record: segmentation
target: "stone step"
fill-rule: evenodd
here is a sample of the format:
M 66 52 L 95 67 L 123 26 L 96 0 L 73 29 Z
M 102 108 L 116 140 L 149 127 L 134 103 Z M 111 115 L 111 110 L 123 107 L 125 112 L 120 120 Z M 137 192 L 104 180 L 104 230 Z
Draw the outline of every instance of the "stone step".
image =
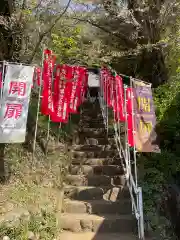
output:
M 101 199 L 108 200 L 114 202 L 123 198 L 129 198 L 129 191 L 127 187 L 126 186 L 112 187 L 103 186 L 101 187 L 80 186 L 75 186 L 65 185 L 64 189 L 64 193 L 66 197 L 72 199 L 77 200 L 81 200 L 85 201 L 86 200 L 103 200 Z
M 75 232 L 88 232 L 86 231 L 93 232 L 99 232 L 97 233 L 106 232 L 119 232 L 124 233 L 133 232 L 134 229 L 135 231 L 135 222 L 131 215 L 107 215 L 101 216 L 89 214 L 74 214 L 64 213 L 62 214 L 61 215 L 61 226 L 63 230 L 65 230 Z
M 100 105 L 99 105 L 92 103 L 92 105 L 88 104 L 90 105 L 83 106 L 82 111 L 83 112 L 85 113 L 94 112 L 98 113 L 102 111 L 101 110 Z
M 92 118 L 93 119 L 87 118 L 88 119 L 84 118 L 79 121 L 80 126 L 81 126 L 85 128 L 93 128 L 91 129 L 95 128 L 106 129 L 104 124 L 104 120 L 101 118 L 94 118 L 96 119 Z M 124 124 L 119 124 L 121 125 L 117 126 L 119 132 L 119 129 L 121 133 L 124 133 L 125 132 L 125 128 Z M 109 123 L 109 129 L 114 129 L 114 124 L 115 122 L 113 121 Z
M 87 118 L 88 119 L 84 118 L 81 118 L 79 122 L 79 126 L 84 126 L 86 128 L 105 128 L 104 121 L 102 118 L 91 118 L 93 119 Z
M 97 138 L 95 139 L 100 138 L 104 137 L 102 138 L 107 138 L 112 137 L 110 138 L 114 137 L 114 132 L 111 132 L 111 131 L 107 133 L 107 131 L 103 130 L 104 131 L 99 130 L 101 131 L 97 130 L 93 131 L 86 131 L 82 130 L 82 131 L 80 130 L 78 134 L 80 135 L 78 136 L 83 136 L 87 138 L 89 137 L 92 138 Z
M 123 200 L 114 202 L 102 200 L 81 201 L 75 201 L 68 199 L 67 198 L 64 202 L 64 204 L 63 211 L 67 213 L 79 213 L 98 214 L 100 215 L 105 214 L 127 214 L 131 213 L 132 205 L 131 207 L 131 202 L 128 200 Z
M 102 122 L 103 124 L 104 120 L 102 114 L 100 114 L 97 116 L 98 115 L 94 116 L 90 116 L 83 114 L 82 113 L 80 120 L 81 118 L 81 121 L 87 122 L 91 122 L 90 121 L 95 123 L 96 122 L 97 123 Z
M 102 119 L 103 119 L 103 116 L 101 110 L 93 109 L 95 110 L 91 109 L 83 109 L 81 113 L 81 119 L 84 118 L 88 119 L 97 117 L 97 116 Z
M 96 135 L 101 134 L 105 134 L 103 133 L 107 134 L 107 132 L 106 128 L 102 127 L 104 128 L 91 128 L 87 127 L 87 128 L 83 126 L 83 127 L 84 128 L 80 129 L 82 133 L 94 133 Z M 115 134 L 114 133 L 114 128 L 109 128 L 108 130 L 108 134 L 111 135 Z
M 79 152 L 84 151 L 91 151 L 89 152 L 94 151 L 100 151 L 104 150 L 105 146 L 106 145 L 97 145 L 83 144 L 82 145 L 78 144 L 79 145 L 73 145 L 72 149 L 75 151 L 81 151 Z
M 92 137 L 87 137 L 82 135 L 81 137 L 75 139 L 77 140 L 74 142 L 74 144 L 79 145 L 87 144 L 92 145 L 103 145 L 110 144 L 107 137 L 101 138 L 94 137 L 90 138 Z
M 104 128 L 105 126 L 103 122 L 101 121 L 94 122 L 92 121 L 93 122 L 89 121 L 80 121 L 79 125 L 86 128 Z
M 97 101 L 93 103 L 89 101 L 87 101 L 83 103 L 82 107 L 85 109 L 87 108 L 88 110 L 88 108 L 92 109 L 94 107 L 100 108 L 100 105 L 98 101 L 97 103 Z
M 79 145 L 81 144 L 77 145 L 73 145 L 73 148 L 71 148 L 75 151 L 81 151 L 79 152 L 83 151 L 90 152 L 94 151 L 92 152 L 107 151 L 116 149 L 116 147 L 115 143 L 111 145 L 107 144 L 108 145 L 95 145 L 87 144 Z
M 130 233 L 126 234 L 114 233 L 104 233 L 106 234 L 100 233 L 95 233 L 89 232 L 81 233 L 63 232 L 60 236 L 60 240 L 138 240 L 138 238 L 134 235 Z
M 83 121 L 87 121 L 88 122 L 94 120 L 98 120 L 98 122 L 104 122 L 104 120 L 102 114 L 103 113 L 99 113 L 92 111 L 88 111 L 90 112 L 85 113 L 87 112 L 82 112 L 80 119 Z
M 72 157 L 77 159 L 77 158 L 81 159 L 88 158 L 110 158 L 118 156 L 118 152 L 116 152 L 113 148 L 113 150 L 97 151 L 93 152 L 95 151 L 77 151 L 73 150 L 71 151 L 72 155 Z
M 121 165 L 121 160 L 117 157 L 111 158 L 105 157 L 107 158 L 90 158 L 90 157 L 88 158 L 83 156 L 75 155 L 76 156 L 72 158 L 72 164 L 75 165 L 82 165 L 80 166 L 85 165 L 94 166 L 98 165 L 99 166 L 116 165 Z M 77 151 L 76 154 L 78 153 Z
M 116 165 L 105 165 L 101 166 L 97 165 L 92 166 L 86 165 L 79 166 L 75 165 L 71 165 L 69 169 L 70 173 L 71 174 L 76 175 L 74 174 L 79 174 L 81 173 L 85 175 L 94 175 L 92 174 L 99 175 L 110 175 L 108 176 L 120 175 L 124 173 L 122 166 Z
M 101 108 L 96 106 L 91 106 L 93 107 L 84 108 L 83 107 L 82 112 L 84 115 L 91 116 L 96 114 L 97 115 L 102 115 L 101 110 Z
M 67 175 L 66 178 L 66 182 L 68 185 L 77 186 L 98 186 L 96 187 L 103 186 L 118 186 L 122 185 L 123 187 L 126 183 L 126 180 L 124 175 L 113 176 L 101 175 L 91 175 L 87 176 L 83 175 Z
M 85 116 L 93 117 L 98 116 L 103 117 L 102 113 L 102 109 L 100 107 L 99 109 L 95 107 L 93 108 L 85 108 L 82 110 L 82 114 Z M 113 118 L 114 114 L 112 108 L 109 112 L 108 110 L 108 116 L 109 118 Z
M 91 136 L 91 134 L 89 135 L 85 134 L 81 132 L 76 138 L 76 141 L 73 143 L 80 144 L 89 144 L 89 143 L 93 145 L 98 145 L 98 144 L 102 145 L 107 144 L 113 142 L 114 137 L 109 137 L 107 134 L 103 136 L 99 135 Z
M 83 137 L 79 137 L 79 139 L 74 143 L 82 145 L 83 144 L 101 145 L 105 145 L 107 144 L 112 145 L 110 144 L 115 144 L 114 138 L 108 138 L 107 136 L 103 137 L 99 136 L 101 137 L 97 137 L 97 135 L 94 139 L 94 137 L 90 138 L 92 137 L 81 136 Z

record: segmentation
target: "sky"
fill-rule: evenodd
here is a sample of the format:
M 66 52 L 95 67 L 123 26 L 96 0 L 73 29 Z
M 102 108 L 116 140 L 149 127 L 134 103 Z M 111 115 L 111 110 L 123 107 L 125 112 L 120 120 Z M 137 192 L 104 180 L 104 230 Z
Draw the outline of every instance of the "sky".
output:
M 70 9 L 72 9 L 78 11 L 90 11 L 94 9 L 95 7 L 90 2 L 88 3 L 87 1 L 86 6 L 83 4 L 78 3 L 72 0 L 70 5 Z M 60 0 L 60 4 L 65 7 L 68 3 L 68 0 Z

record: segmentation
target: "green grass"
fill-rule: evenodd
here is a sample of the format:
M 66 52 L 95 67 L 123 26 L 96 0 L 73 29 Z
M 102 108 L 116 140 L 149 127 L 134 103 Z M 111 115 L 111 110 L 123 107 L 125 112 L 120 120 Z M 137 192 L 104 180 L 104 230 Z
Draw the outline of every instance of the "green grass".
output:
M 12 227 L 8 227 L 1 225 L 0 228 L 0 236 L 1 240 L 4 236 L 8 236 L 11 240 L 27 240 L 30 233 L 33 233 L 36 238 L 35 239 L 49 240 L 54 238 L 58 235 L 59 231 L 57 224 L 56 218 L 55 214 L 51 213 L 47 213 L 42 211 L 41 214 L 35 215 L 31 215 L 30 220 L 28 221 L 23 221 L 17 226 Z
M 10 237 L 10 239 L 19 240 L 27 239 L 27 235 L 30 230 L 41 237 L 37 239 L 53 239 L 60 229 L 59 224 L 59 219 L 63 195 L 63 190 L 62 190 L 64 179 L 66 175 L 68 165 L 70 161 L 69 157 L 65 151 L 57 152 L 47 157 L 43 156 L 43 152 L 41 158 L 34 158 L 32 162 L 32 154 L 25 149 L 22 144 L 14 144 L 12 145 L 8 145 L 6 149 L 6 164 L 10 167 L 11 175 L 9 182 L 4 185 L 0 185 L 0 213 L 1 217 L 5 216 L 8 212 L 12 212 L 18 209 L 24 209 L 30 212 L 31 217 L 29 222 L 25 221 L 20 223 L 20 225 L 11 227 L 2 225 L 0 225 L 0 238 L 6 235 Z

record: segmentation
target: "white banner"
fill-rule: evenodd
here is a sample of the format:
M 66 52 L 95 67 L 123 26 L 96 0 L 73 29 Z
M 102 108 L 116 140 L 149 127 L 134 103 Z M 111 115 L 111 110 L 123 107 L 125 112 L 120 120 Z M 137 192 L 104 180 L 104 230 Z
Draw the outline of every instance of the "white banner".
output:
M 100 87 L 100 79 L 99 74 L 94 74 L 96 73 L 89 72 L 88 81 L 88 86 L 91 87 Z
M 6 73 L 4 81 L 3 92 L 3 96 L 1 100 L 0 117 L 0 143 L 20 143 L 25 141 L 28 110 L 33 78 L 34 67 L 30 66 L 26 66 L 14 64 L 7 64 L 6 69 Z

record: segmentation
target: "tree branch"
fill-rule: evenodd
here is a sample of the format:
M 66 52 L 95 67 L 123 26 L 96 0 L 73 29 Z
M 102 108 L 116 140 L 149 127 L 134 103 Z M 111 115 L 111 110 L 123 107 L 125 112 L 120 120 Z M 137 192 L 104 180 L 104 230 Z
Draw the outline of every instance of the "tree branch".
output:
M 31 57 L 29 61 L 28 62 L 28 63 L 32 63 L 33 60 L 37 51 L 38 51 L 38 49 L 44 37 L 49 33 L 50 33 L 57 23 L 66 12 L 68 9 L 72 0 L 68 0 L 68 2 L 63 12 L 56 18 L 54 22 L 47 30 L 48 31 L 46 31 L 41 34 L 40 33 L 39 40 L 36 45 L 33 52 Z
M 72 19 L 82 22 L 88 23 L 89 24 L 100 29 L 101 30 L 119 39 L 124 42 L 125 45 L 129 47 L 127 48 L 134 48 L 136 47 L 136 43 L 133 41 L 132 41 L 125 36 L 124 34 L 120 33 L 114 33 L 109 30 L 106 28 L 97 24 L 97 23 L 91 21 L 86 19 L 82 19 L 74 17 L 72 17 Z
M 23 11 L 25 10 L 27 4 L 26 0 L 23 0 L 22 7 L 21 6 L 21 11 L 19 20 L 19 24 L 21 24 L 22 19 L 23 15 Z

